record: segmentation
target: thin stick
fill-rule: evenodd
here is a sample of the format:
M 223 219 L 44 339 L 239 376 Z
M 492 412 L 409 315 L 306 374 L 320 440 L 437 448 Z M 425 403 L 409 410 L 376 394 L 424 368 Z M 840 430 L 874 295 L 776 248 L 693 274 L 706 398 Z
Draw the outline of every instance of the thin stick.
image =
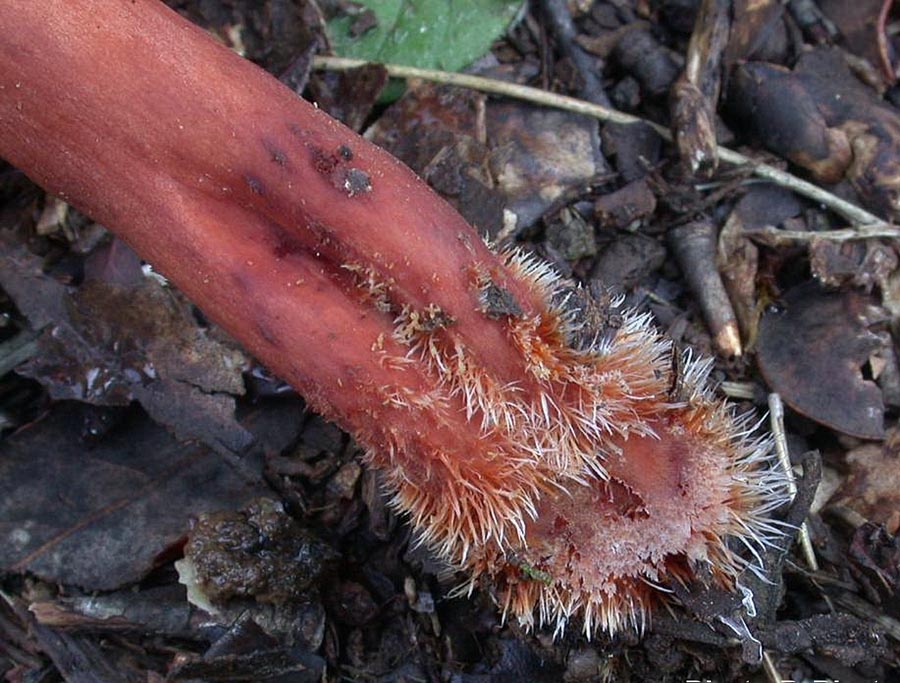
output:
M 819 231 L 782 230 L 769 225 L 758 229 L 745 230 L 744 235 L 748 237 L 755 237 L 765 241 L 769 245 L 775 246 L 800 242 L 808 242 L 814 240 L 824 240 L 832 242 L 844 242 L 852 240 L 874 238 L 897 239 L 900 235 L 896 226 L 884 222 L 880 225 L 868 224 L 853 228 Z
M 763 657 L 763 668 L 767 678 L 770 683 L 783 683 L 785 680 L 779 672 L 772 657 L 768 652 L 764 652 Z
M 395 64 L 382 64 L 390 76 L 398 78 L 419 79 L 478 90 L 586 115 L 607 122 L 626 124 L 645 123 L 664 139 L 671 142 L 672 136 L 667 128 L 650 121 L 582 100 L 541 90 L 536 88 L 474 75 L 413 67 Z M 830 209 L 847 220 L 855 226 L 883 230 L 892 237 L 900 237 L 898 228 L 869 212 L 815 185 L 767 164 L 757 162 L 746 156 L 728 148 L 718 147 L 719 159 L 729 164 L 750 166 L 756 176 L 785 187 Z M 313 62 L 313 69 L 340 71 L 358 68 L 369 63 L 365 60 L 335 57 L 317 56 Z
M 24 331 L 19 333 L 14 337 L 0 344 L 0 378 L 30 358 L 37 354 L 38 350 L 38 345 L 37 340 L 40 335 L 39 332 Z
M 776 452 L 779 462 L 787 476 L 789 492 L 792 500 L 796 496 L 797 491 L 787 445 L 784 427 L 784 408 L 779 393 L 770 393 L 768 400 L 771 426 L 774 439 Z M 805 522 L 800 525 L 798 540 L 808 567 L 813 571 L 818 571 L 818 565 L 807 527 Z

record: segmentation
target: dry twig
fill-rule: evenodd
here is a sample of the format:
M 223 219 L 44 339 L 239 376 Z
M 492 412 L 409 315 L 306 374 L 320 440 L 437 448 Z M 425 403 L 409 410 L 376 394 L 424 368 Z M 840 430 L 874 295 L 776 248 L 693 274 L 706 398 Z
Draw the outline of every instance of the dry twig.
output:
M 474 89 L 491 94 L 510 97 L 533 103 L 583 114 L 607 122 L 626 124 L 645 123 L 664 139 L 671 142 L 672 136 L 668 129 L 648 120 L 574 98 L 545 91 L 532 87 L 474 75 L 413 67 L 395 64 L 383 64 L 391 77 L 417 79 Z M 734 165 L 746 165 L 752 167 L 754 175 L 791 190 L 835 212 L 851 224 L 853 240 L 871 237 L 874 230 L 879 236 L 900 237 L 900 230 L 892 224 L 856 205 L 840 198 L 824 189 L 768 164 L 760 163 L 741 153 L 724 147 L 718 147 L 719 160 Z M 337 71 L 358 68 L 368 63 L 364 60 L 321 56 L 315 58 L 313 65 L 316 69 Z M 817 232 L 816 236 L 828 238 L 828 232 Z

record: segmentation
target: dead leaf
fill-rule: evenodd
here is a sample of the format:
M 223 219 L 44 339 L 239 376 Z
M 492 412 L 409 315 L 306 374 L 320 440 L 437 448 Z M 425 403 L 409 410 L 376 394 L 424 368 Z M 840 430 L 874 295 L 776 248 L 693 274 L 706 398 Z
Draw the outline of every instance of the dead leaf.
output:
M 884 524 L 890 534 L 895 534 L 900 528 L 900 431 L 896 427 L 888 431 L 883 444 L 864 444 L 855 448 L 848 453 L 845 460 L 849 473 L 845 483 L 833 499 L 834 503 L 850 508 L 866 519 L 877 524 Z
M 382 65 L 368 64 L 362 67 L 345 72 L 330 72 L 314 75 L 309 84 L 311 98 L 322 109 L 355 131 L 361 131 L 377 102 L 380 95 L 388 82 L 388 73 Z
M 871 66 L 875 68 L 882 79 L 885 77 L 884 70 L 880 68 L 882 59 L 879 48 L 878 17 L 885 0 L 855 0 L 851 2 L 844 0 L 820 0 L 820 5 L 823 12 L 836 26 L 840 32 L 843 44 L 853 53 L 859 57 L 868 61 Z
M 0 551 L 0 564 L 6 572 L 30 572 L 49 582 L 79 586 L 86 591 L 111 590 L 138 581 L 157 565 L 159 558 L 187 532 L 190 519 L 205 511 L 241 504 L 271 492 L 247 465 L 240 466 L 200 445 L 183 445 L 145 416 L 136 415 L 91 450 L 77 440 L 87 407 L 72 403 L 61 403 L 45 418 L 4 441 L 0 447 Z
M 17 371 L 42 383 L 54 399 L 73 399 L 106 406 L 123 406 L 137 399 L 156 420 L 172 428 L 180 439 L 196 438 L 221 451 L 240 452 L 251 444 L 250 434 L 234 420 L 234 396 L 244 394 L 242 373 L 250 361 L 237 347 L 216 340 L 193 318 L 190 306 L 179 296 L 147 278 L 129 279 L 118 266 L 97 266 L 97 270 L 129 285 L 92 279 L 73 291 L 41 272 L 42 260 L 8 239 L 0 258 L 0 282 L 35 329 L 43 329 L 37 354 Z
M 280 639 L 268 633 L 245 614 L 222 630 L 221 635 L 202 656 L 192 653 L 180 656 L 167 673 L 166 681 L 190 683 L 201 680 L 210 683 L 241 681 L 289 681 L 293 683 L 318 683 L 325 679 L 326 660 L 314 653 L 314 649 L 284 643 L 285 639 Z
M 776 65 L 759 62 L 742 64 L 734 71 L 729 96 L 730 110 L 735 120 L 771 150 L 809 171 L 818 182 L 836 183 L 846 178 L 867 207 L 889 218 L 900 214 L 900 115 L 852 74 L 842 53 L 836 49 L 820 48 L 803 54 L 792 71 Z
M 811 269 L 815 277 L 824 284 L 834 287 L 848 285 L 860 287 L 870 292 L 876 285 L 885 290 L 891 274 L 895 272 L 900 264 L 895 247 L 879 240 L 861 240 L 845 242 L 837 242 L 830 240 L 812 239 L 809 249 Z
M 486 97 L 473 91 L 418 82 L 411 84 L 404 96 L 390 107 L 366 133 L 368 139 L 389 151 L 408 165 L 456 208 L 471 223 L 484 232 L 496 232 L 502 224 L 502 199 L 497 193 L 488 168 L 488 150 L 484 117 Z
M 596 121 L 583 116 L 516 103 L 488 102 L 484 96 L 443 86 L 418 84 L 386 112 L 367 133 L 367 137 L 400 158 L 454 204 L 469 221 L 488 234 L 494 234 L 501 229 L 504 208 L 517 214 L 519 229 L 530 225 L 569 190 L 582 188 L 597 176 L 606 174 L 609 170 L 601 153 Z
M 856 529 L 850 547 L 850 555 L 855 562 L 865 573 L 866 587 L 873 597 L 876 604 L 884 600 L 896 603 L 896 589 L 900 580 L 900 536 L 896 536 L 896 525 L 893 531 L 883 525 L 867 522 Z M 888 613 L 896 613 L 896 604 L 893 609 L 889 608 Z
M 873 352 L 881 348 L 883 341 L 867 328 L 872 300 L 857 291 L 830 292 L 811 282 L 792 288 L 782 296 L 779 307 L 768 311 L 760 322 L 758 344 L 759 367 L 772 390 L 778 392 L 791 408 L 811 419 L 843 433 L 867 439 L 879 439 L 884 437 L 882 392 L 875 382 L 864 378 L 862 368 Z
M 518 215 L 520 227 L 529 226 L 569 190 L 582 188 L 595 178 L 609 173 L 609 168 L 600 151 L 600 140 L 596 122 L 587 117 L 565 112 L 504 102 L 489 104 L 487 112 L 488 141 L 492 151 L 490 163 L 493 176 L 506 201 L 504 206 Z
M 734 4 L 732 30 L 725 56 L 726 70 L 730 70 L 735 63 L 752 59 L 779 62 L 788 54 L 789 46 L 788 34 L 784 19 L 785 9 L 784 4 L 778 0 L 737 0 Z

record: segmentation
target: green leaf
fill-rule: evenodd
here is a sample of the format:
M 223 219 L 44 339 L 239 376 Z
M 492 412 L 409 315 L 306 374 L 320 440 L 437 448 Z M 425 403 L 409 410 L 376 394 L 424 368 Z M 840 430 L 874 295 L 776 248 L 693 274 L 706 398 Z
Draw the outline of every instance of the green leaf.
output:
M 493 41 L 505 31 L 522 6 L 521 0 L 362 0 L 357 3 L 373 11 L 378 19 L 377 26 L 354 39 L 349 30 L 355 19 L 351 17 L 339 17 L 328 22 L 328 31 L 335 53 L 342 56 L 428 68 L 457 71 L 470 64 L 488 51 Z

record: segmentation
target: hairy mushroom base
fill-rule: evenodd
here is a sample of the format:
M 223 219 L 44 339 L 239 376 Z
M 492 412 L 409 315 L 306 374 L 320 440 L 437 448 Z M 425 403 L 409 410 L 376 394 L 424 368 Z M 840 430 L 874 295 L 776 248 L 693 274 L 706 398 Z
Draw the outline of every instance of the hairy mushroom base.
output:
M 155 0 L 6 0 L 0 4 L 0 154 L 47 188 L 117 233 L 271 369 L 300 390 L 314 408 L 349 431 L 366 447 L 368 463 L 383 472 L 394 503 L 439 555 L 478 581 L 492 582 L 505 612 L 531 627 L 536 619 L 562 627 L 581 616 L 586 634 L 640 625 L 652 600 L 666 597 L 666 584 L 706 575 L 728 589 L 778 529 L 770 514 L 787 496 L 766 441 L 758 441 L 705 386 L 709 364 L 682 357 L 652 328 L 648 316 L 624 312 L 559 279 L 548 266 L 514 253 L 498 255 L 454 211 L 398 161 L 337 123 Z
M 762 571 L 761 551 L 783 534 L 772 513 L 789 500 L 786 479 L 771 457 L 771 441 L 712 394 L 707 379 L 711 363 L 678 352 L 652 328 L 650 317 L 616 309 L 615 303 L 593 301 L 586 292 L 557 277 L 549 267 L 515 253 L 505 257 L 508 269 L 547 303 L 541 316 L 508 320 L 510 337 L 522 355 L 533 385 L 494 387 L 458 346 L 448 355 L 430 331 L 409 340 L 411 354 L 438 376 L 437 385 L 450 396 L 464 396 L 469 425 L 488 448 L 463 463 L 443 451 L 408 462 L 394 450 L 370 452 L 369 461 L 387 473 L 396 509 L 409 515 L 424 539 L 444 558 L 473 577 L 462 589 L 472 590 L 480 578 L 493 588 L 503 611 L 530 629 L 538 621 L 562 632 L 571 619 L 580 619 L 585 634 L 644 628 L 651 606 L 671 594 L 668 584 L 704 577 L 731 591 L 743 570 Z

